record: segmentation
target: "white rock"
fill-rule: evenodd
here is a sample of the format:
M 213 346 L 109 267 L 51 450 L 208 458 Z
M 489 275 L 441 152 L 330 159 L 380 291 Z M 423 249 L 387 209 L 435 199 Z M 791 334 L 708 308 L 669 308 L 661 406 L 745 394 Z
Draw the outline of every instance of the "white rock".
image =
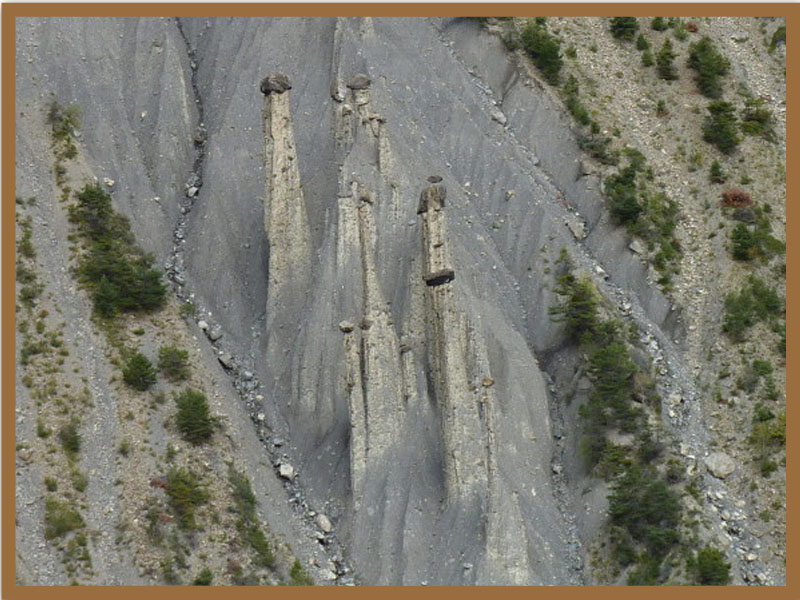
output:
M 288 463 L 281 463 L 279 467 L 279 475 L 284 478 L 290 480 L 294 479 L 296 475 L 293 466 Z
M 734 472 L 736 465 L 735 461 L 728 455 L 722 452 L 714 452 L 704 459 L 705 464 L 711 474 L 717 478 L 724 479 Z
M 329 518 L 325 514 L 319 513 L 316 517 L 315 521 L 317 525 L 323 532 L 328 533 L 332 532 L 333 526 Z
M 207 322 L 203 320 L 201 320 L 197 322 L 199 328 L 204 331 L 207 330 L 209 326 Z
M 504 126 L 507 124 L 507 119 L 503 112 L 496 108 L 493 108 L 490 112 L 491 119 L 495 121 Z
M 638 240 L 633 240 L 628 246 L 630 250 L 640 255 L 645 253 L 646 249 L 642 243 Z
M 106 186 L 110 188 L 114 186 L 116 181 L 112 179 L 104 176 L 103 181 Z

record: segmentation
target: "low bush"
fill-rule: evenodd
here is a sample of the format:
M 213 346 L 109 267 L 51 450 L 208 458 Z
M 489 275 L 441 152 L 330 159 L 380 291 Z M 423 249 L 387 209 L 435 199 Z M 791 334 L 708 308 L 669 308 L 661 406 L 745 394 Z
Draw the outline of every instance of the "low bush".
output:
M 745 106 L 740 113 L 740 127 L 743 134 L 751 136 L 757 136 L 773 143 L 777 142 L 777 136 L 774 130 L 775 120 L 770 110 L 764 106 L 763 99 L 749 98 L 745 102 Z
M 172 346 L 162 346 L 159 350 L 158 369 L 166 378 L 172 381 L 183 381 L 189 377 L 190 371 L 188 361 L 188 351 Z
M 240 518 L 237 523 L 237 527 L 256 554 L 256 563 L 267 568 L 274 567 L 276 559 L 273 551 L 263 532 L 259 527 L 255 509 L 256 505 L 256 499 L 249 480 L 246 475 L 237 471 L 231 467 L 229 471 L 229 481 L 232 487 L 235 509 Z
M 725 298 L 725 308 L 723 326 L 723 331 L 735 342 L 743 341 L 748 328 L 758 322 L 774 318 L 782 312 L 783 304 L 775 289 L 770 287 L 761 280 L 751 275 L 745 285 L 740 291 L 728 294 Z
M 118 312 L 151 311 L 161 307 L 165 301 L 166 291 L 160 272 L 153 268 L 154 256 L 145 253 L 135 244 L 127 219 L 113 211 L 110 195 L 97 184 L 88 184 L 77 195 L 77 204 L 70 208 L 70 220 L 77 224 L 80 232 L 90 243 L 89 251 L 81 258 L 77 273 L 80 280 L 88 286 L 92 294 L 95 311 L 104 318 L 111 318 Z
M 726 180 L 726 176 L 718 160 L 714 160 L 711 164 L 709 172 L 709 182 L 717 184 L 723 184 Z
M 678 74 L 673 62 L 677 55 L 674 51 L 670 40 L 666 39 L 656 57 L 657 71 L 660 78 L 668 81 L 678 79 Z
M 577 140 L 580 148 L 588 153 L 602 164 L 607 165 L 616 165 L 619 161 L 619 152 L 614 150 L 610 150 L 611 139 L 609 137 L 593 134 L 589 135 L 579 135 Z
M 750 194 L 747 192 L 738 188 L 730 188 L 722 191 L 722 207 L 742 207 L 751 206 L 753 202 Z
M 587 109 L 581 102 L 579 96 L 579 85 L 577 79 L 571 75 L 563 87 L 563 92 L 567 108 L 578 123 L 585 126 L 589 125 L 592 120 Z
M 644 165 L 644 158 L 638 153 L 633 154 L 628 152 L 629 164 L 615 174 L 608 177 L 604 183 L 604 191 L 609 203 L 609 209 L 612 216 L 618 224 L 627 224 L 635 222 L 643 211 L 643 207 L 638 200 L 639 195 L 636 181 L 637 175 Z
M 651 22 L 651 28 L 656 31 L 665 31 L 669 26 L 667 21 L 662 17 L 654 17 Z
M 214 430 L 214 421 L 210 415 L 206 396 L 198 391 L 188 388 L 175 397 L 178 410 L 176 418 L 177 426 L 184 439 L 195 445 L 202 444 L 211 438 Z
M 191 530 L 197 529 L 197 524 L 195 518 L 195 511 L 197 507 L 207 502 L 209 495 L 195 474 L 187 470 L 172 467 L 168 473 L 166 490 L 170 506 L 178 518 L 179 525 L 182 529 Z
M 725 555 L 719 550 L 712 547 L 702 549 L 698 552 L 696 558 L 692 556 L 687 561 L 687 569 L 693 576 L 695 585 L 709 585 L 720 586 L 727 585 L 730 580 L 730 569 L 731 565 L 725 561 Z
M 560 80 L 560 71 L 562 67 L 562 60 L 560 56 L 560 40 L 549 34 L 545 23 L 529 19 L 522 32 L 521 37 L 522 46 L 544 77 L 547 82 L 553 85 L 558 85 Z
M 156 371 L 150 360 L 142 354 L 137 352 L 128 358 L 122 372 L 124 382 L 130 387 L 139 391 L 145 391 L 151 387 L 156 381 Z
M 295 560 L 290 570 L 291 585 L 296 586 L 313 586 L 314 582 L 308 573 L 303 568 L 299 560 Z
M 638 24 L 635 17 L 614 17 L 610 19 L 610 30 L 614 38 L 629 41 L 633 40 L 637 30 L 638 30 Z
M 625 528 L 634 539 L 645 544 L 651 555 L 659 558 L 664 556 L 679 539 L 677 528 L 680 514 L 680 499 L 664 481 L 654 479 L 637 466 L 631 466 L 616 481 L 609 499 L 609 513 L 613 523 Z
M 707 97 L 714 99 L 719 98 L 722 92 L 720 78 L 727 74 L 730 66 L 729 60 L 719 53 L 710 38 L 705 37 L 689 46 L 688 66 L 696 71 L 696 82 L 701 93 Z
M 213 573 L 207 566 L 199 572 L 194 581 L 194 586 L 210 586 L 213 580 Z
M 650 49 L 650 44 L 647 39 L 643 34 L 639 34 L 636 40 L 636 49 L 642 51 Z
M 47 540 L 60 537 L 71 531 L 82 528 L 85 524 L 83 519 L 79 513 L 68 505 L 54 498 L 50 497 L 45 500 L 45 530 L 44 535 Z
M 564 297 L 563 301 L 558 305 L 550 307 L 549 312 L 554 321 L 565 323 L 567 334 L 574 341 L 579 341 L 585 336 L 593 335 L 597 326 L 599 301 L 592 284 L 589 280 L 576 278 L 573 274 L 567 273 L 559 278 L 555 290 L 557 294 Z
M 60 428 L 58 436 L 63 449 L 69 456 L 79 453 L 82 441 L 79 429 L 79 421 L 76 419 L 72 419 Z
M 716 101 L 710 103 L 707 108 L 709 114 L 703 124 L 703 140 L 715 146 L 725 154 L 730 154 L 734 152 L 741 140 L 737 134 L 737 126 L 734 106 L 730 103 L 722 101 Z
M 771 55 L 776 49 L 778 44 L 781 43 L 786 44 L 786 26 L 782 26 L 777 28 L 772 37 L 768 50 Z

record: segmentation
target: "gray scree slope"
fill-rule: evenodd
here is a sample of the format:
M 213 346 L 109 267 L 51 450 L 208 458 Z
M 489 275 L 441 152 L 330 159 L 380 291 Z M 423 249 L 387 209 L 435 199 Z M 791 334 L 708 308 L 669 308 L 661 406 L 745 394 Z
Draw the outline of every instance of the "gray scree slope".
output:
M 573 530 L 570 498 L 556 499 L 551 464 L 553 449 L 548 388 L 536 357 L 562 351 L 561 329 L 548 318 L 547 309 L 555 300 L 545 256 L 552 262 L 565 247 L 585 266 L 601 265 L 650 323 L 680 337 L 677 313 L 647 280 L 645 267 L 626 249 L 626 239 L 603 216 L 598 179 L 582 175 L 576 145 L 556 105 L 509 60 L 498 41 L 460 19 L 186 19 L 23 19 L 21 30 L 49 57 L 18 78 L 18 97 L 29 104 L 46 103 L 45 88 L 63 103 L 78 102 L 84 110 L 83 142 L 96 173 L 116 179 L 115 203 L 130 219 L 141 244 L 165 262 L 173 252 L 173 230 L 190 173 L 202 174 L 202 187 L 186 220 L 182 280 L 223 327 L 230 346 L 262 381 L 268 427 L 286 440 L 304 489 L 316 505 L 328 505 L 360 582 L 387 584 L 581 584 L 579 545 L 591 532 Z M 260 82 L 271 73 L 286 74 L 292 88 L 261 94 Z M 205 143 L 197 165 L 193 139 L 202 113 Z M 585 226 L 586 239 L 576 239 L 566 222 Z M 20 179 L 43 168 L 20 163 Z M 476 63 L 486 70 L 481 78 L 466 66 Z

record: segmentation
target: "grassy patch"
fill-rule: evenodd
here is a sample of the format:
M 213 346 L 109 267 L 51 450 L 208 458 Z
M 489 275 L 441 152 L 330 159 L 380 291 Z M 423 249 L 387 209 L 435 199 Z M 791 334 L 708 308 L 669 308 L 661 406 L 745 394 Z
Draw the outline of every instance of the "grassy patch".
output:
M 162 346 L 159 351 L 158 368 L 162 375 L 171 381 L 182 381 L 188 378 L 190 374 L 188 360 L 189 352 L 173 346 Z
M 45 539 L 51 539 L 60 537 L 71 531 L 82 528 L 85 524 L 83 519 L 79 513 L 68 505 L 54 498 L 48 497 L 45 503 Z
M 293 564 L 290 571 L 291 585 L 296 586 L 314 586 L 314 581 L 302 566 L 300 562 L 296 559 Z
M 723 330 L 733 341 L 738 342 L 744 341 L 746 330 L 757 322 L 773 319 L 780 315 L 783 309 L 783 303 L 776 290 L 770 287 L 761 280 L 751 275 L 744 286 L 737 292 L 732 292 L 725 297 L 725 308 Z
M 184 469 L 173 468 L 168 472 L 166 490 L 169 500 L 169 505 L 178 518 L 178 523 L 182 529 L 193 530 L 198 528 L 195 518 L 195 509 L 206 502 L 209 497 L 207 490 L 202 485 L 198 477 L 193 473 Z

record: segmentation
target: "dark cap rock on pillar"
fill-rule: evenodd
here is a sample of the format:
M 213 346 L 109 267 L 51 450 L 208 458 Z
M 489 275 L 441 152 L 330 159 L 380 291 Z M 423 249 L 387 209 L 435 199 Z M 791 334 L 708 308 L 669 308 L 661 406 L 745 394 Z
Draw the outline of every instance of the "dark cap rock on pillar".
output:
M 262 93 L 266 95 L 273 93 L 282 93 L 292 88 L 289 78 L 285 74 L 275 73 L 266 77 L 261 81 L 260 88 Z
M 359 73 L 355 74 L 347 85 L 348 88 L 355 90 L 361 90 L 366 89 L 371 85 L 371 79 L 367 74 Z

